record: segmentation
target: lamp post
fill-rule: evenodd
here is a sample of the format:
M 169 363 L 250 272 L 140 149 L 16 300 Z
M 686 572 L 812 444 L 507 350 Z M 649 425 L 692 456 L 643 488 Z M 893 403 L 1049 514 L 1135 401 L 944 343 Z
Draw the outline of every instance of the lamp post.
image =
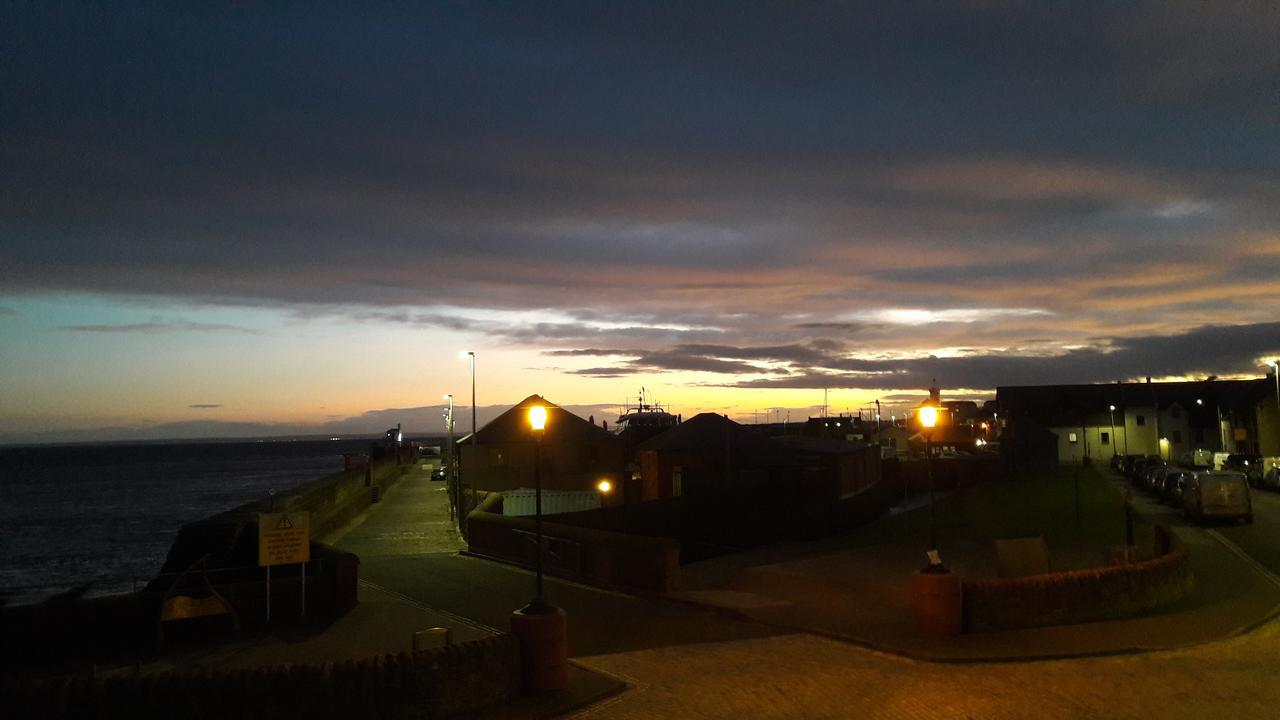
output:
M 476 355 L 474 351 L 462 351 L 459 357 L 467 357 L 470 361 L 471 399 L 471 431 L 470 440 L 473 456 L 472 465 L 476 467 L 478 463 L 476 415 Z M 469 485 L 469 492 L 472 507 L 475 505 L 474 485 L 472 481 Z
M 1280 360 L 1275 361 L 1268 361 L 1268 365 L 1273 368 L 1273 376 L 1275 380 L 1276 394 L 1276 400 L 1277 420 L 1276 424 L 1277 430 L 1277 435 L 1280 436 Z M 1280 446 L 1278 446 L 1278 452 L 1280 452 Z
M 934 481 L 932 470 L 931 435 L 937 421 L 938 413 L 937 408 L 931 405 L 925 405 L 920 408 L 918 413 L 926 443 L 926 470 L 929 492 L 930 516 L 930 551 L 935 553 L 937 549 L 936 536 L 936 519 Z
M 547 416 L 547 410 L 542 405 L 534 405 L 529 409 L 528 416 L 534 439 L 535 516 L 535 534 L 537 547 L 535 557 L 536 579 L 536 596 L 529 606 L 540 611 L 547 605 L 543 599 L 543 565 L 542 502 L 540 462 L 541 447 Z
M 563 690 L 568 686 L 568 675 L 566 617 L 564 611 L 549 604 L 543 598 L 543 539 L 542 534 L 540 457 L 542 440 L 547 420 L 547 409 L 540 405 L 532 405 L 528 411 L 528 418 L 534 441 L 534 478 L 535 482 L 536 596 L 528 605 L 514 612 L 511 617 L 512 634 L 518 639 L 520 647 L 522 680 L 526 690 L 536 692 Z
M 1111 441 L 1113 452 L 1113 456 L 1117 454 L 1115 451 L 1116 448 L 1115 437 L 1114 412 L 1116 407 L 1113 403 L 1109 407 L 1110 419 Z
M 448 437 L 447 441 L 446 474 L 446 486 L 448 490 L 450 505 L 451 520 L 455 517 L 457 508 L 457 489 L 456 485 L 457 477 L 455 455 L 456 450 L 454 444 L 454 406 L 452 394 L 445 394 L 444 398 L 448 403 L 445 419 Z

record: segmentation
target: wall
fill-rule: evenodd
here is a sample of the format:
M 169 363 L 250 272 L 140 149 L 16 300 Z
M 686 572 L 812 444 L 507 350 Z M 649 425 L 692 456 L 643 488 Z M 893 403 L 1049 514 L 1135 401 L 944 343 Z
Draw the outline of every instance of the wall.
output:
M 544 557 L 544 570 L 549 573 L 583 580 L 603 585 L 662 591 L 677 590 L 681 585 L 680 544 L 667 538 L 632 535 L 547 521 L 544 517 L 542 527 L 548 553 Z M 469 515 L 469 549 L 473 552 L 533 566 L 535 562 L 535 520 L 524 517 L 508 517 L 478 510 Z
M 589 490 L 595 488 L 599 481 L 607 479 L 616 487 L 621 488 L 624 463 L 622 442 L 613 436 L 604 435 L 589 442 L 559 441 L 549 438 L 543 441 L 539 453 L 541 457 L 541 481 L 544 489 L 559 490 Z M 496 491 L 535 487 L 534 444 L 528 440 L 523 442 L 466 444 L 460 446 L 463 479 L 479 490 Z
M 1165 526 L 1156 526 L 1155 555 L 1153 559 L 1133 564 L 1015 578 L 965 582 L 963 586 L 963 599 L 966 628 L 971 631 L 988 631 L 1089 622 L 1133 616 L 1176 602 L 1191 590 L 1193 579 L 1186 548 Z
M 518 644 L 513 636 L 502 635 L 425 651 L 370 658 L 366 660 L 206 672 L 196 671 L 94 678 L 81 676 L 44 680 L 6 678 L 3 682 L 6 715 L 19 718 L 36 717 L 50 719 L 80 717 L 161 718 L 342 718 L 442 718 L 467 716 L 520 695 L 520 664 Z

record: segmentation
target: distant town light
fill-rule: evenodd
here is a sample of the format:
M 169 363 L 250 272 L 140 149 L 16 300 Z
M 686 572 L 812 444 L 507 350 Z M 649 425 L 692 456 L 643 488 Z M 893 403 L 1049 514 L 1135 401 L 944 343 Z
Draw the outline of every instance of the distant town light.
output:
M 937 408 L 932 406 L 927 405 L 922 407 L 918 410 L 917 414 L 922 426 L 926 428 L 933 428 L 936 424 L 938 416 Z
M 607 494 L 611 492 L 612 488 L 612 483 L 608 480 L 600 480 L 597 484 L 598 491 L 602 494 Z
M 533 430 L 538 431 L 544 430 L 547 417 L 547 413 L 546 408 L 540 405 L 533 405 L 528 412 L 528 416 L 530 424 Z

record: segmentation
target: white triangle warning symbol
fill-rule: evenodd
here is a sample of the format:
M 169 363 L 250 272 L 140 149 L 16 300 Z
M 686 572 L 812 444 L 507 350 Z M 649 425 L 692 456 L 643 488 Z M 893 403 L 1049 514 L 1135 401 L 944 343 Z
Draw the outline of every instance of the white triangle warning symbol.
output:
M 293 525 L 287 516 L 288 515 L 282 513 L 279 521 L 276 528 L 278 530 L 288 529 L 292 529 Z

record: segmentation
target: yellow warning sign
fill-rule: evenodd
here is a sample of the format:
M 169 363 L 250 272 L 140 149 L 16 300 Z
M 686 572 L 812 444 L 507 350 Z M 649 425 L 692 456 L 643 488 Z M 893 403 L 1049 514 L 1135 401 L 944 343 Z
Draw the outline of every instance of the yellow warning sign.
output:
M 259 566 L 268 566 L 303 563 L 309 561 L 309 512 L 293 512 L 291 513 L 259 513 L 259 531 L 258 536 Z

